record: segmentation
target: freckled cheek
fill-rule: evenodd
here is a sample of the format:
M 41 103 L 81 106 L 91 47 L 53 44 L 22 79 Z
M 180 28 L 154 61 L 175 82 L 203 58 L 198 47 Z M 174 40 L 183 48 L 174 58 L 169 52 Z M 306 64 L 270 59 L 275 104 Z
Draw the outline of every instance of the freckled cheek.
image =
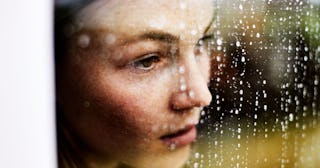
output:
M 118 135 L 113 135 L 116 136 L 125 137 L 129 136 L 133 139 L 137 140 L 152 136 L 151 127 L 156 122 L 157 117 L 151 111 L 152 109 L 147 107 L 143 104 L 142 100 L 136 100 L 136 98 L 132 98 L 128 96 L 123 96 L 125 97 L 116 98 L 112 99 L 118 101 L 107 101 L 110 103 L 104 105 L 100 108 L 103 112 L 103 117 L 105 121 L 105 125 L 111 132 L 118 129 Z
M 117 136 L 126 137 L 131 136 L 137 140 L 148 138 L 154 138 L 154 136 L 158 136 L 157 131 L 153 131 L 152 128 L 157 125 L 159 128 L 162 123 L 166 122 L 166 115 L 168 112 L 168 100 L 170 96 L 169 92 L 172 80 L 169 72 L 162 72 L 153 76 L 148 76 L 143 79 L 137 80 L 129 81 L 118 76 L 112 76 L 113 80 L 109 80 L 100 85 L 95 92 L 96 93 L 91 101 L 97 102 L 96 105 L 97 111 L 102 112 L 105 126 L 112 131 L 113 129 L 121 131 L 120 135 L 114 135 Z M 111 81 L 118 84 L 116 85 L 110 85 Z

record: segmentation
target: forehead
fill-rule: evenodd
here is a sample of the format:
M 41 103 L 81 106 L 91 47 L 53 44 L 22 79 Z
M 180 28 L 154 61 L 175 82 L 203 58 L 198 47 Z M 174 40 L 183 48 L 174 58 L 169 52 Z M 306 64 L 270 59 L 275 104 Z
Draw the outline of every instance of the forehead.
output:
M 88 29 L 106 29 L 112 32 L 124 34 L 128 33 L 132 34 L 139 33 L 150 30 L 154 31 L 159 30 L 165 30 L 171 33 L 178 34 L 191 34 L 195 35 L 203 32 L 210 22 L 213 16 L 213 5 L 212 0 L 163 0 L 159 1 L 149 0 L 96 0 L 86 7 L 77 15 L 76 23 Z

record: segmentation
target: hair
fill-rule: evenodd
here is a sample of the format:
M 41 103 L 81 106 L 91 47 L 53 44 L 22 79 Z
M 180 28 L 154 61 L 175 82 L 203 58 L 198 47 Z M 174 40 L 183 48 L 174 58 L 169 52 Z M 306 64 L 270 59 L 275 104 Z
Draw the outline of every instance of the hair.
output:
M 70 43 L 71 37 L 75 30 L 75 18 L 78 12 L 91 2 L 95 0 L 55 0 L 54 9 L 54 55 L 56 74 L 55 72 L 56 77 L 56 81 L 57 81 L 57 69 L 58 69 L 57 65 L 61 64 L 61 62 L 68 54 L 68 48 L 70 47 Z M 56 123 L 57 137 L 58 157 L 59 167 L 64 167 L 73 168 L 84 167 L 84 163 L 82 163 L 80 158 L 73 152 L 74 150 L 63 130 L 65 126 L 66 122 L 64 121 L 63 110 L 59 107 L 56 101 Z M 56 82 L 56 87 L 58 86 Z
M 55 0 L 54 9 L 54 44 L 55 60 L 56 64 L 60 62 L 62 58 L 66 56 L 66 52 L 69 46 L 70 39 L 71 35 L 75 32 L 77 28 L 75 24 L 75 18 L 78 12 L 90 3 L 91 3 L 95 0 Z

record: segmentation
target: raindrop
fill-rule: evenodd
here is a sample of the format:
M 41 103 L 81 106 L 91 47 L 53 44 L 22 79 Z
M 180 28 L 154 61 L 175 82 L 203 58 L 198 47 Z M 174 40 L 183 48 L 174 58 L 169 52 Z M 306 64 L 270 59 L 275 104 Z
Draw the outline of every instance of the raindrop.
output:
M 237 41 L 236 44 L 237 47 L 240 47 L 241 45 L 240 41 Z
M 79 36 L 78 37 L 78 46 L 82 48 L 85 48 L 89 46 L 90 42 L 90 37 L 88 35 L 84 34 L 83 34 Z
M 114 44 L 116 42 L 117 38 L 114 34 L 110 33 L 106 35 L 105 42 L 108 44 Z
M 188 93 L 188 96 L 192 99 L 196 98 L 195 97 L 195 95 L 194 91 L 190 90 Z
M 186 84 L 181 84 L 180 87 L 180 91 L 186 91 L 187 88 Z
M 192 29 L 194 30 L 191 30 L 191 35 L 196 35 L 198 31 L 196 29 Z
M 260 33 L 257 33 L 256 36 L 258 38 L 260 38 Z
M 184 22 L 180 22 L 179 25 L 180 30 L 181 29 L 185 29 L 185 23 Z
M 185 67 L 184 66 L 180 66 L 178 70 L 179 74 L 184 74 L 185 72 Z
M 174 151 L 176 148 L 176 144 L 175 143 L 171 143 L 168 148 L 170 151 Z
M 186 9 L 187 5 L 185 2 L 181 2 L 180 5 L 181 10 L 182 9 Z
M 217 40 L 217 45 L 222 45 L 222 39 L 220 38 L 218 39 Z
M 243 7 L 240 3 L 239 8 L 241 10 L 243 10 Z

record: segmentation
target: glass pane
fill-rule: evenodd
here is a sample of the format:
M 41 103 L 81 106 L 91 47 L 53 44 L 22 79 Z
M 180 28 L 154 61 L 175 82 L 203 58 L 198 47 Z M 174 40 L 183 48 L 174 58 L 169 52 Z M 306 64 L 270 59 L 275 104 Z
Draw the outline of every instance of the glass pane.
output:
M 223 167 L 317 167 L 320 163 L 320 98 L 319 94 L 320 60 L 320 2 L 315 0 L 239 0 L 161 1 L 139 0 L 135 1 L 89 0 L 55 0 L 55 33 L 58 143 L 60 167 L 74 166 L 79 167 L 153 167 L 170 168 L 175 167 L 200 168 Z
M 214 23 L 216 41 L 212 41 L 216 52 L 214 58 L 217 63 L 214 68 L 211 88 L 213 100 L 200 121 L 202 130 L 191 161 L 189 167 L 317 167 L 320 161 L 319 152 L 319 117 L 320 113 L 319 108 L 320 102 L 319 91 L 320 59 L 319 26 L 320 20 L 319 1 L 306 1 L 294 0 L 290 1 L 258 0 L 244 1 L 215 1 L 216 19 Z

